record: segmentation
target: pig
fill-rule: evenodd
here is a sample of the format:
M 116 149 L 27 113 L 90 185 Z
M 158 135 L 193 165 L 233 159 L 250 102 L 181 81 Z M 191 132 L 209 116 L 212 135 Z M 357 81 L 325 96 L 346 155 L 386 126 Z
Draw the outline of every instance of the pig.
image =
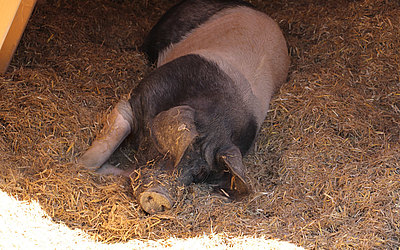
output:
M 124 174 L 125 172 L 107 163 L 108 159 L 123 141 L 127 138 L 135 141 L 135 146 L 146 134 L 150 137 L 153 145 L 168 161 L 158 168 L 162 174 L 154 174 L 146 177 L 158 181 L 153 181 L 139 192 L 138 197 L 139 204 L 148 213 L 161 212 L 172 207 L 174 189 L 178 185 L 186 185 L 196 182 L 205 182 L 220 186 L 228 196 L 235 198 L 242 197 L 251 191 L 242 159 L 252 147 L 262 124 L 266 117 L 272 95 L 286 80 L 290 61 L 285 39 L 277 23 L 267 15 L 246 2 L 238 0 L 186 0 L 179 3 L 166 12 L 145 39 L 142 48 L 151 63 L 155 63 L 157 68 L 142 80 L 133 90 L 129 100 L 121 100 L 112 111 L 102 135 L 96 138 L 90 147 L 79 159 L 79 163 L 88 169 L 107 174 Z M 174 184 L 168 186 L 160 184 L 163 178 L 172 177 Z

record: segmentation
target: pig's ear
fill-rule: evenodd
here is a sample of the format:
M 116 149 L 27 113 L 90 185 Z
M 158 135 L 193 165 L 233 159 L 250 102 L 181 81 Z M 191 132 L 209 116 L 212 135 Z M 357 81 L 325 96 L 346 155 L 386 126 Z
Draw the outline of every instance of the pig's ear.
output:
M 232 146 L 220 152 L 217 155 L 217 159 L 219 163 L 224 165 L 228 169 L 229 173 L 230 182 L 227 188 L 229 193 L 233 193 L 236 196 L 241 196 L 250 193 L 250 187 L 247 181 L 246 182 L 245 168 L 242 161 L 242 156 L 240 150 L 236 146 Z
M 179 163 L 187 148 L 198 135 L 194 122 L 194 109 L 189 106 L 185 105 L 183 106 L 178 106 L 162 112 L 155 117 L 150 125 L 151 135 L 158 151 L 163 154 L 169 154 L 173 161 L 175 167 Z

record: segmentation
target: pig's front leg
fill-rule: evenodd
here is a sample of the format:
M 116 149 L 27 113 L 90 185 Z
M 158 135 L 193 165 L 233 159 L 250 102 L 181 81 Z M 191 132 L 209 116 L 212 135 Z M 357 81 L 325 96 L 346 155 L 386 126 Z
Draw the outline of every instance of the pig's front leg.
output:
M 131 107 L 128 101 L 124 100 L 121 100 L 112 111 L 108 120 L 105 126 L 101 135 L 97 137 L 87 151 L 79 158 L 78 163 L 82 165 L 86 168 L 92 170 L 97 170 L 104 164 L 123 141 L 131 132 L 133 124 L 133 115 Z

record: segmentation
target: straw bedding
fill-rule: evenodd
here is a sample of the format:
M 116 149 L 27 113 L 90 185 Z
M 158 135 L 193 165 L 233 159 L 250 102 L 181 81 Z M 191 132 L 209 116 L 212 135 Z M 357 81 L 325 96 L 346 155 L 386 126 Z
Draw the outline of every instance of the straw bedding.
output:
M 205 184 L 192 185 L 181 190 L 183 196 L 168 213 L 150 216 L 141 211 L 133 196 L 133 183 L 121 177 L 97 175 L 77 167 L 74 162 L 101 130 L 107 114 L 118 100 L 128 95 L 133 87 L 152 69 L 137 48 L 151 27 L 173 1 L 49 0 L 36 7 L 8 72 L 0 77 L 0 189 L 25 200 L 36 200 L 56 223 L 60 221 L 74 229 L 81 229 L 103 242 L 121 242 L 133 239 L 164 239 L 172 236 L 180 238 L 198 236 L 204 233 L 224 233 L 230 236 L 246 235 L 280 238 L 308 248 L 398 248 L 400 244 L 400 74 L 400 2 L 392 0 L 328 1 L 251 1 L 257 7 L 272 16 L 280 25 L 287 39 L 292 60 L 288 81 L 275 96 L 271 108 L 253 152 L 245 160 L 249 178 L 255 192 L 243 200 L 233 202 L 214 192 Z M 135 156 L 126 146 L 119 151 L 130 157 Z

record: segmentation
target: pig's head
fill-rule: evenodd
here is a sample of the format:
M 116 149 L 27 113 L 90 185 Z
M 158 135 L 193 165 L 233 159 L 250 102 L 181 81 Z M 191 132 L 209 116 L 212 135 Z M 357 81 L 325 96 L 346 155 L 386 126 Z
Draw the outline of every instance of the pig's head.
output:
M 154 144 L 159 152 L 167 156 L 171 170 L 170 173 L 175 173 L 176 179 L 176 183 L 187 185 L 193 182 L 209 182 L 218 186 L 226 192 L 230 197 L 235 198 L 249 192 L 249 188 L 245 178 L 245 169 L 242 162 L 242 156 L 240 150 L 230 142 L 227 143 L 211 141 L 210 137 L 206 135 L 200 135 L 196 128 L 195 119 L 195 110 L 189 106 L 184 105 L 171 108 L 158 114 L 152 121 L 150 125 L 150 131 Z M 150 213 L 160 212 L 172 206 L 173 200 L 171 193 L 171 187 L 165 188 L 162 185 L 158 184 L 143 191 L 139 196 L 139 202 L 143 209 Z M 163 183 L 160 179 L 158 183 Z

